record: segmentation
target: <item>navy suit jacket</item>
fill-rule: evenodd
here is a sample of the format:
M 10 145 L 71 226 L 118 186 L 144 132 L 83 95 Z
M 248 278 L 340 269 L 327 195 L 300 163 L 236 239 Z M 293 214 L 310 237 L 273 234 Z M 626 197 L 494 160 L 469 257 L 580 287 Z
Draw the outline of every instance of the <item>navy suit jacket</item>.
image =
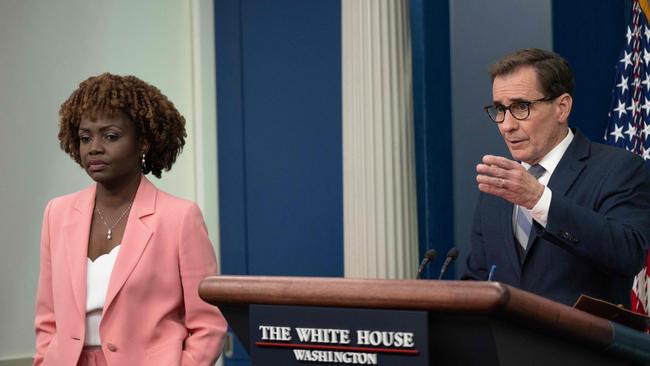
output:
M 512 224 L 513 204 L 497 196 L 481 193 L 476 207 L 472 233 L 472 250 L 467 259 L 467 264 L 463 279 L 486 280 L 491 266 L 496 265 L 493 279 L 568 305 L 573 305 L 581 293 L 629 307 L 633 278 L 644 266 L 650 238 L 650 178 L 643 159 L 622 149 L 591 142 L 577 129 L 574 138 L 552 175 L 548 184 L 552 196 L 546 229 L 534 221 L 527 250 L 522 263 L 517 250 Z

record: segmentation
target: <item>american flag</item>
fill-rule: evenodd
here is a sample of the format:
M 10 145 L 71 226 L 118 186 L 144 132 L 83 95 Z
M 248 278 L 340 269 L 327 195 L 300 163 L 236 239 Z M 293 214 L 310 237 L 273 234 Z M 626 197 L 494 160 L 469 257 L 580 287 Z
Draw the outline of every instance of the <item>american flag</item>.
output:
M 625 46 L 622 50 L 616 68 L 616 76 L 607 130 L 604 138 L 608 144 L 624 148 L 644 158 L 650 167 L 650 29 L 645 15 L 649 13 L 648 0 L 634 0 L 630 24 L 627 28 Z M 646 266 L 635 278 L 632 291 L 632 311 L 648 315 L 649 308 L 650 281 L 647 270 L 650 266 L 650 256 L 648 256 Z

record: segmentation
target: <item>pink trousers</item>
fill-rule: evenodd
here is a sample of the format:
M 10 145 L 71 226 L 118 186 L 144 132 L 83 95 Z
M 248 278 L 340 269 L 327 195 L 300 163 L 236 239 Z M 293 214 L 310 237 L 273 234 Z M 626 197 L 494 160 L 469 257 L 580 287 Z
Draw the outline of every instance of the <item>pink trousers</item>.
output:
M 77 366 L 107 366 L 107 362 L 102 351 L 100 347 L 92 348 L 84 348 L 80 356 Z

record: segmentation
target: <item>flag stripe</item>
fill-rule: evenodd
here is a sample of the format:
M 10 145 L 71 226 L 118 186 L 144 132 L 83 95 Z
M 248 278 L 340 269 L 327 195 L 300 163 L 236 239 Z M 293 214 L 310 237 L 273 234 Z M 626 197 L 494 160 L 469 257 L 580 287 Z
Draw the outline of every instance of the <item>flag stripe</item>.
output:
M 609 117 L 609 123 L 604 138 L 608 144 L 626 149 L 642 157 L 650 165 L 650 145 L 647 140 L 650 133 L 650 52 L 649 48 L 650 40 L 650 29 L 647 22 L 647 14 L 640 8 L 648 9 L 648 0 L 643 0 L 643 4 L 635 0 L 632 9 L 631 23 L 627 28 L 625 45 L 621 51 L 620 58 L 616 66 L 616 75 Z M 650 264 L 650 255 L 646 260 L 646 267 L 635 278 L 631 294 L 632 310 L 639 313 L 648 314 L 649 305 L 648 300 L 648 286 L 650 282 L 646 269 Z

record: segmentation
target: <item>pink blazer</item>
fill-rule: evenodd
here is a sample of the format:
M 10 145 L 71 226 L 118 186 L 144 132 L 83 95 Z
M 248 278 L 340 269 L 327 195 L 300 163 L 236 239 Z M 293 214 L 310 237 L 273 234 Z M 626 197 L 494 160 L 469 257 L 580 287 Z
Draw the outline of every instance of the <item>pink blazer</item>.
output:
M 198 281 L 217 272 L 215 255 L 209 240 L 200 209 L 194 203 L 174 197 L 159 190 L 143 176 L 134 200 L 116 262 L 111 276 L 100 328 L 102 349 L 109 365 L 213 365 L 221 351 L 227 324 L 218 308 L 205 303 L 198 297 Z M 85 332 L 86 276 L 87 248 L 96 189 L 94 185 L 85 190 L 51 200 L 46 207 L 42 227 L 40 270 L 35 316 L 36 350 L 34 365 L 76 366 L 83 347 Z

